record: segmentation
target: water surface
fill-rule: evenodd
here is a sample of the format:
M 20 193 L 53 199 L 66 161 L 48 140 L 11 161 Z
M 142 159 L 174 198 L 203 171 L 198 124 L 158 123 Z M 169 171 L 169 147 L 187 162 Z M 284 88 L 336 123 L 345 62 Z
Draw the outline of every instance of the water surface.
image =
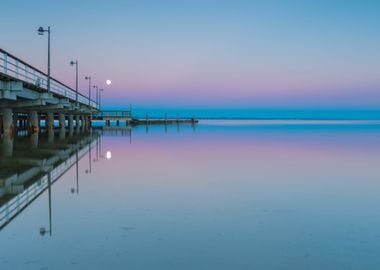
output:
M 376 122 L 274 122 L 240 121 L 204 121 L 196 126 L 140 126 L 131 130 L 125 127 L 96 130 L 82 134 L 75 142 L 85 140 L 78 149 L 78 182 L 75 150 L 59 161 L 64 174 L 51 184 L 41 179 L 42 193 L 0 230 L 0 269 L 239 269 L 378 269 L 380 244 L 380 125 Z M 15 140 L 15 156 L 29 138 Z M 64 143 L 56 139 L 53 144 L 61 147 Z M 4 210 L 7 196 L 0 201 Z M 39 147 L 47 147 L 42 138 Z

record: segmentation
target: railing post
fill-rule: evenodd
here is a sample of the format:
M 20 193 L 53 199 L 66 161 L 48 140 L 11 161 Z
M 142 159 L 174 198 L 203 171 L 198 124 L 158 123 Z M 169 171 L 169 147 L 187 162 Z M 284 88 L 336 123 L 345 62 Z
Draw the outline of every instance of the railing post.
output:
M 7 74 L 7 61 L 8 63 L 7 58 L 7 53 L 4 53 L 4 60 L 3 58 L 4 63 L 3 68 L 4 66 L 4 73 Z
M 16 62 L 16 78 L 19 79 L 19 63 L 17 59 Z

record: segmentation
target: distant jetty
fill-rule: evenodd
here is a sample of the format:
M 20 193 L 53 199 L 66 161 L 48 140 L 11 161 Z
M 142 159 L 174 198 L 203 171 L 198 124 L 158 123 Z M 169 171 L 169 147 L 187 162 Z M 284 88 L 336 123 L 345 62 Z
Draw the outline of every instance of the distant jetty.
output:
M 125 125 L 137 126 L 140 125 L 170 125 L 189 124 L 193 125 L 199 123 L 198 119 L 194 118 L 172 118 L 149 118 L 148 113 L 145 118 L 138 118 L 132 117 L 131 111 L 119 111 L 116 110 L 112 111 L 100 111 L 92 117 L 93 120 L 97 120 L 104 121 L 106 126 L 110 126 L 111 122 L 115 122 L 118 127 L 121 123 L 125 123 Z

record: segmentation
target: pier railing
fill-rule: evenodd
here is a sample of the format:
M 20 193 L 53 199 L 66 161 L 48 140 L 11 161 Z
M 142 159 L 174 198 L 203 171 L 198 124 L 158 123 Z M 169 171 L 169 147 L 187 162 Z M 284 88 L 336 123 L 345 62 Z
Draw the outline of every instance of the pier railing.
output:
M 99 111 L 96 115 L 97 118 L 105 118 L 103 117 L 112 118 L 130 118 L 131 116 L 131 111 L 126 111 L 110 110 L 108 111 Z
M 33 85 L 43 91 L 47 91 L 47 81 L 48 75 L 40 70 L 0 48 L 0 73 L 12 79 L 22 81 L 28 84 Z M 71 100 L 76 100 L 76 91 L 70 87 L 59 81 L 51 77 L 50 80 L 50 91 L 58 96 L 67 98 Z M 84 104 L 96 109 L 99 109 L 99 105 L 94 101 L 83 95 L 78 92 L 78 103 Z

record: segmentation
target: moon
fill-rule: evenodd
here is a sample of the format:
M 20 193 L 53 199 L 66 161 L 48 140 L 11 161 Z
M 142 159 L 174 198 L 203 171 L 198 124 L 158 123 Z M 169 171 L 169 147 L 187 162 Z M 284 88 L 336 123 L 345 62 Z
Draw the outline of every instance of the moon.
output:
M 111 83 L 111 80 L 107 79 L 109 80 L 106 80 L 106 84 L 109 85 L 111 85 L 112 81 Z

